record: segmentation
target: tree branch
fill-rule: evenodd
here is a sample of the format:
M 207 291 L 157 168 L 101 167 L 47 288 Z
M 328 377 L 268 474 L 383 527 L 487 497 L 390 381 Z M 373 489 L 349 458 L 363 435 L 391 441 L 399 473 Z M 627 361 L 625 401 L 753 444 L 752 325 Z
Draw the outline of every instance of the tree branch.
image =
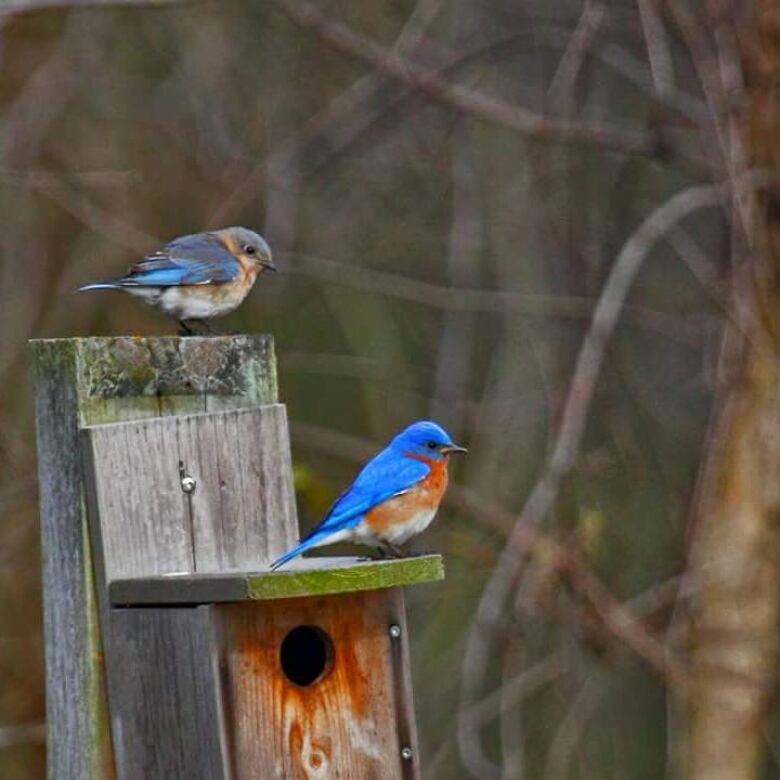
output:
M 553 506 L 562 480 L 574 464 L 606 350 L 629 290 L 643 262 L 653 247 L 669 233 L 684 217 L 701 208 L 718 204 L 724 195 L 722 185 L 703 185 L 685 190 L 675 195 L 646 218 L 623 246 L 608 277 L 579 353 L 554 447 L 542 474 L 529 496 L 515 523 L 491 576 L 483 591 L 470 632 L 464 657 L 461 707 L 467 707 L 474 700 L 488 664 L 492 630 L 499 622 L 512 586 L 522 566 L 521 541 L 534 531 Z M 612 630 L 618 630 L 626 639 L 624 615 L 619 612 L 601 614 Z M 667 663 L 662 651 L 645 658 L 667 670 Z M 589 586 L 588 580 L 581 580 L 580 585 Z
M 306 0 L 272 0 L 275 4 L 300 26 L 314 32 L 333 47 L 366 63 L 386 75 L 406 84 L 435 101 L 498 126 L 518 132 L 528 137 L 552 142 L 601 148 L 626 154 L 652 156 L 660 150 L 654 134 L 627 130 L 594 123 L 560 121 L 541 116 L 524 108 L 510 105 L 484 93 L 445 80 L 435 72 L 385 49 L 375 42 L 355 32 L 341 22 L 335 21 Z

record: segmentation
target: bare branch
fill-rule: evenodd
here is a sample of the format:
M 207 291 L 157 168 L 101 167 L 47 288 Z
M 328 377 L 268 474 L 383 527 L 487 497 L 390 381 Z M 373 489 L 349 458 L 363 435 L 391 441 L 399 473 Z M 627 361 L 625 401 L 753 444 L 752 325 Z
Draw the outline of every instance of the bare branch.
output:
M 674 69 L 667 35 L 657 5 L 657 0 L 638 0 L 640 15 L 649 58 L 651 72 L 655 89 L 658 95 L 665 98 L 676 92 Z
M 578 319 L 591 317 L 594 310 L 594 301 L 578 296 L 525 293 L 501 290 L 487 290 L 446 287 L 399 275 L 357 266 L 351 266 L 315 255 L 298 253 L 292 255 L 281 253 L 281 259 L 296 259 L 285 269 L 291 273 L 298 273 L 320 281 L 382 296 L 390 296 L 415 303 L 447 310 L 466 312 L 517 313 L 525 316 Z M 625 311 L 640 324 L 681 343 L 695 345 L 700 344 L 700 332 L 698 328 L 670 314 L 642 306 L 626 305 Z
M 208 220 L 208 225 L 219 226 L 229 221 L 251 202 L 266 176 L 289 176 L 289 161 L 300 156 L 308 145 L 316 145 L 324 136 L 328 143 L 318 145 L 329 149 L 325 157 L 329 161 L 342 153 L 380 119 L 387 120 L 387 114 L 403 115 L 399 105 L 417 92 L 407 84 L 399 82 L 401 88 L 377 106 L 377 94 L 387 81 L 373 72 L 356 81 L 311 118 L 298 130 L 287 136 L 280 146 L 269 153 L 220 203 Z M 695 98 L 678 90 L 665 94 L 653 94 L 653 85 L 646 73 L 645 65 L 624 48 L 612 43 L 587 49 L 586 54 L 607 66 L 633 86 L 659 101 L 665 108 L 697 123 L 706 115 L 706 106 Z M 570 32 L 561 28 L 544 26 L 538 29 L 512 34 L 457 56 L 438 70 L 439 76 L 450 75 L 474 63 L 495 58 L 505 52 L 525 51 L 537 46 L 566 49 L 570 41 Z M 418 24 L 427 22 L 438 3 L 432 1 L 432 8 L 424 13 L 415 11 L 393 47 L 394 53 L 405 54 L 421 37 L 421 31 L 409 26 L 416 17 Z M 297 171 L 298 176 L 309 175 L 312 171 Z M 324 163 L 318 162 L 314 169 L 320 168 Z
M 101 170 L 89 171 L 71 171 L 17 170 L 0 168 L 0 182 L 6 186 L 27 189 L 69 189 L 75 186 L 98 189 L 107 189 L 124 188 L 140 181 L 140 175 L 135 171 L 130 170 L 122 171 Z
M 560 61 L 557 69 L 548 89 L 548 97 L 551 105 L 561 114 L 568 117 L 573 111 L 572 97 L 578 75 L 591 45 L 606 14 L 606 4 L 601 0 L 585 0 L 584 9 L 569 43 Z
M 450 279 L 455 289 L 471 286 L 479 277 L 479 264 L 482 247 L 483 211 L 476 172 L 466 127 L 461 124 L 454 132 L 451 140 L 452 210 L 448 254 L 448 267 Z M 456 438 L 462 429 L 463 413 L 455 405 L 465 394 L 476 331 L 474 315 L 450 310 L 446 314 L 442 325 L 437 354 L 431 417 L 444 423 Z
M 567 776 L 567 770 L 573 753 L 596 709 L 607 692 L 609 685 L 609 678 L 603 673 L 595 672 L 586 679 L 557 730 L 549 752 L 544 775 L 545 780 L 564 780 Z
M 464 672 L 460 706 L 468 706 L 473 699 L 488 663 L 491 629 L 500 619 L 512 585 L 522 565 L 522 556 L 518 555 L 518 540 L 534 530 L 552 507 L 562 480 L 574 463 L 608 344 L 630 288 L 644 260 L 655 245 L 661 240 L 685 217 L 696 210 L 719 203 L 723 195 L 722 186 L 704 185 L 685 190 L 675 195 L 646 218 L 623 246 L 605 284 L 588 331 L 584 337 L 573 375 L 554 447 L 542 474 L 529 496 L 510 534 L 505 547 L 483 592 L 470 632 L 464 659 Z M 602 615 L 613 630 L 620 631 L 624 638 L 632 638 L 625 632 L 624 613 Z M 653 664 L 668 669 L 662 649 L 659 654 L 652 654 Z M 581 580 L 580 585 L 591 587 L 587 580 Z
M 358 34 L 342 23 L 331 19 L 306 0 L 273 0 L 283 11 L 302 27 L 313 31 L 335 48 L 361 60 L 388 76 L 407 84 L 435 101 L 488 122 L 520 133 L 529 137 L 553 142 L 594 147 L 635 155 L 653 156 L 657 151 L 656 138 L 651 134 L 626 130 L 593 123 L 560 121 L 544 117 L 521 107 L 513 106 L 486 94 L 445 80 L 434 71 L 419 65 L 386 50 L 375 42 Z
M 510 708 L 517 705 L 540 688 L 552 682 L 560 676 L 565 669 L 560 652 L 555 652 L 543 660 L 526 669 L 470 707 L 458 713 L 458 746 L 463 763 L 472 775 L 483 778 L 494 774 L 500 776 L 500 770 L 483 756 L 479 740 L 479 732 L 481 727 Z
M 0 17 L 10 15 L 60 9 L 99 7 L 142 7 L 146 8 L 195 2 L 197 0 L 3 0 L 0 10 Z

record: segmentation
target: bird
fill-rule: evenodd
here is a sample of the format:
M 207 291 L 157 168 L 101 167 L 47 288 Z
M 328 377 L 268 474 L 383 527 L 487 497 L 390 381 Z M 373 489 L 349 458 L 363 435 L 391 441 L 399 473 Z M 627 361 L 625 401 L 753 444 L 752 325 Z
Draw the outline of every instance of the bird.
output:
M 79 292 L 98 290 L 121 290 L 139 298 L 148 304 L 175 318 L 180 323 L 182 335 L 192 335 L 194 331 L 187 322 L 198 322 L 208 330 L 205 320 L 224 315 L 236 309 L 250 291 L 258 275 L 266 271 L 276 271 L 269 245 L 261 235 L 244 227 L 230 227 L 222 229 L 181 236 L 148 255 L 133 265 L 123 277 L 88 284 L 78 288 Z
M 450 454 L 467 452 L 466 448 L 454 443 L 448 433 L 435 422 L 422 420 L 411 424 L 393 438 L 388 445 L 364 466 L 348 489 L 336 500 L 320 523 L 296 546 L 271 564 L 271 570 L 277 569 L 307 550 L 345 540 L 376 547 L 384 555 L 404 557 L 401 545 L 427 528 L 434 518 L 447 487 Z

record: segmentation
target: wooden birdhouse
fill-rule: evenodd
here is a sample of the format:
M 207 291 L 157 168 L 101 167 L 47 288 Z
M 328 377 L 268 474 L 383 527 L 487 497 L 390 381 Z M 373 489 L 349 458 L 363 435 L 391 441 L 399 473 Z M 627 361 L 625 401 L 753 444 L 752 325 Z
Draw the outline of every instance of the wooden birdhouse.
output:
M 81 426 L 83 473 L 106 680 L 107 704 L 116 774 L 122 780 L 321 778 L 407 778 L 420 777 L 402 586 L 441 579 L 440 556 L 376 561 L 351 558 L 301 559 L 272 574 L 269 563 L 297 542 L 298 535 L 286 410 L 278 403 L 249 404 L 235 410 L 210 402 L 213 411 Z

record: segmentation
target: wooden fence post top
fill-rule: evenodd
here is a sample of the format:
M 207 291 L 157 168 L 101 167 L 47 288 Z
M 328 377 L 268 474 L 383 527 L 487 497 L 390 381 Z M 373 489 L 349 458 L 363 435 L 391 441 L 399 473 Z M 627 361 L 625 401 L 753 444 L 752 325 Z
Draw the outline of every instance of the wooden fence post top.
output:
M 65 371 L 70 375 L 78 400 L 80 425 L 85 425 L 175 414 L 231 409 L 276 402 L 278 397 L 276 367 L 272 337 L 265 334 L 251 335 L 172 337 L 98 337 L 30 340 L 37 383 L 44 374 Z

